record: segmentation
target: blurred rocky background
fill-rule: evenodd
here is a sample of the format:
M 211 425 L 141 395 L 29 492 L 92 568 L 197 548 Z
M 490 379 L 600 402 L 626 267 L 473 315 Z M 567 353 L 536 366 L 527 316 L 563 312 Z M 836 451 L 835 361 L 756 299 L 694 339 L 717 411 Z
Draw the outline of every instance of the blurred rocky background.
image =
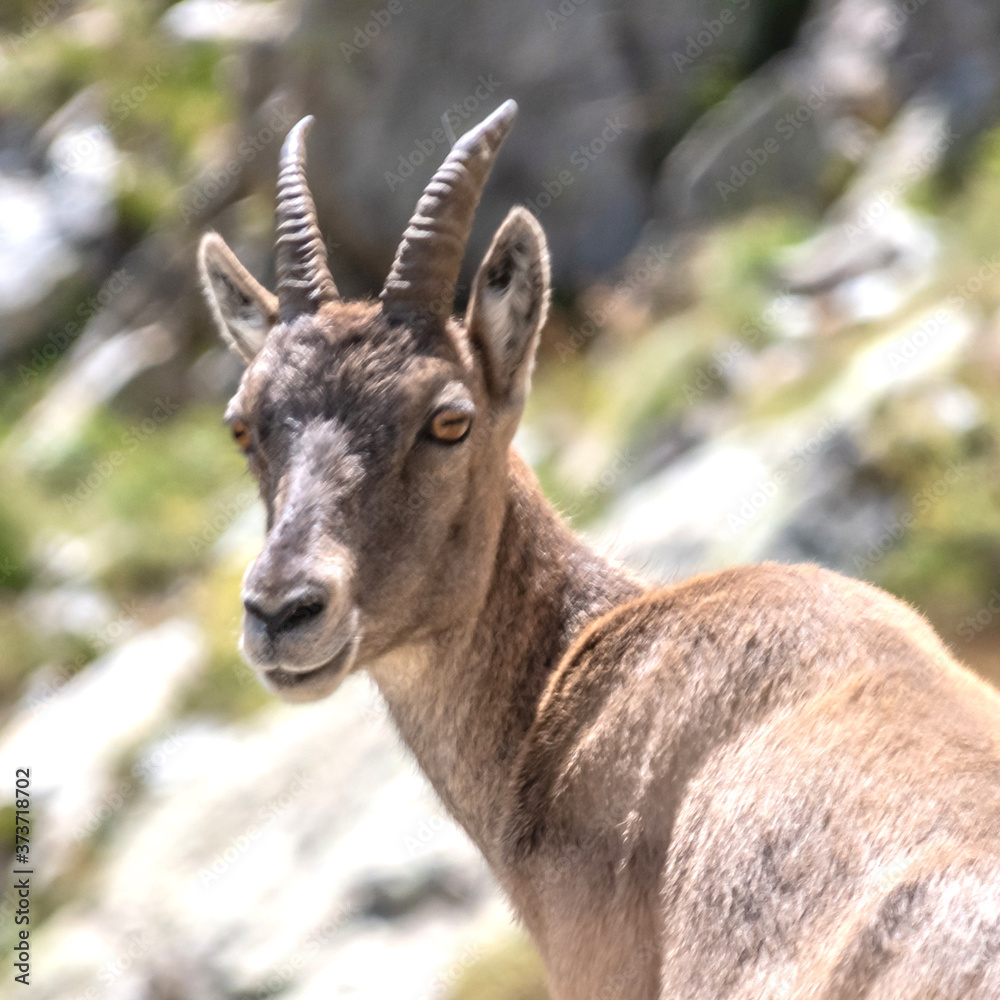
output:
M 993 0 L 513 0 L 509 2 L 152 0 L 5 0 L 0 15 L 0 754 L 5 871 L 12 869 L 14 768 L 32 768 L 32 996 L 132 1000 L 370 997 L 530 1000 L 545 996 L 538 964 L 469 843 L 448 819 L 398 743 L 372 687 L 357 677 L 329 702 L 291 709 L 269 700 L 236 655 L 239 577 L 261 538 L 261 510 L 219 416 L 240 369 L 211 331 L 193 273 L 195 239 L 208 227 L 222 231 L 261 280 L 272 282 L 272 193 L 279 140 L 301 113 L 316 114 L 309 170 L 338 284 L 352 295 L 376 294 L 419 193 L 453 138 L 511 96 L 522 115 L 486 192 L 467 262 L 471 271 L 510 204 L 527 203 L 547 227 L 558 290 L 520 443 L 556 503 L 599 543 L 661 580 L 759 558 L 815 561 L 881 584 L 920 607 L 964 660 L 996 682 L 1000 672 L 1000 10 Z M 2 900 L 3 996 L 19 988 L 9 974 L 16 899 L 8 879 Z

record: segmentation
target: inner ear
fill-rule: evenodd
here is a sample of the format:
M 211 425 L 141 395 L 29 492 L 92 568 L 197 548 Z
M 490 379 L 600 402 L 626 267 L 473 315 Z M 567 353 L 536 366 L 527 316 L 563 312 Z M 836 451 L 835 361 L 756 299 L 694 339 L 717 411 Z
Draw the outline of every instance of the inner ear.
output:
M 511 211 L 497 233 L 474 279 L 471 300 L 466 314 L 468 335 L 473 346 L 482 357 L 488 385 L 495 396 L 506 399 L 526 394 L 540 331 L 546 319 L 550 292 L 549 256 L 542 227 L 526 209 L 518 207 Z
M 278 319 L 278 299 L 257 281 L 238 260 L 226 243 L 218 234 L 210 233 L 204 236 L 199 247 L 198 260 L 205 295 L 221 333 L 228 344 L 249 363 L 262 347 L 268 333 Z

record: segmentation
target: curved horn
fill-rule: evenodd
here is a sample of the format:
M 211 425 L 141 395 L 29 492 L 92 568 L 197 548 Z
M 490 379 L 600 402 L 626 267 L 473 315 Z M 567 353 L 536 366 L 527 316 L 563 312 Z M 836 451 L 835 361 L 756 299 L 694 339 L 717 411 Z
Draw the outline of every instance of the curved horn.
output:
M 277 233 L 277 290 L 280 320 L 290 322 L 302 313 L 313 313 L 325 302 L 340 297 L 328 268 L 326 248 L 318 227 L 314 202 L 305 176 L 305 138 L 315 119 L 308 115 L 295 124 L 286 137 L 280 154 L 276 213 Z
M 381 294 L 384 309 L 391 316 L 428 315 L 445 322 L 451 314 L 457 280 L 477 205 L 499 149 L 510 130 L 517 111 L 516 102 L 508 100 L 486 119 L 459 139 L 424 191 L 398 248 L 393 266 Z

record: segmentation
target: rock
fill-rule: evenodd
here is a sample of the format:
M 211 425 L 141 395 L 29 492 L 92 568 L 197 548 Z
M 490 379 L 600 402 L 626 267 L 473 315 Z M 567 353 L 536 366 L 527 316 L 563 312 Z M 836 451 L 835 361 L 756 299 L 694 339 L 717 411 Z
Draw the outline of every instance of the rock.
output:
M 179 692 L 203 662 L 205 651 L 199 630 L 187 620 L 172 620 L 127 640 L 42 697 L 29 690 L 0 738 L 0 764 L 13 773 L 15 767 L 31 767 L 32 833 L 31 860 L 37 867 L 36 886 L 40 889 L 63 873 L 85 841 L 140 790 L 137 775 L 117 778 L 115 773 L 134 744 L 167 722 Z
M 19 442 L 16 450 L 17 460 L 30 469 L 58 463 L 74 445 L 89 419 L 99 406 L 111 400 L 139 374 L 170 359 L 178 348 L 170 328 L 154 323 L 137 329 L 122 330 L 101 341 L 85 337 L 63 362 L 59 375 L 40 402 L 22 418 L 20 430 L 11 437 Z M 178 401 L 156 399 L 148 419 L 159 423 L 173 415 L 179 407 Z
M 796 194 L 818 207 L 826 203 L 832 181 L 882 154 L 877 139 L 880 132 L 908 108 L 930 104 L 938 106 L 954 140 L 928 166 L 935 169 L 944 157 L 969 148 L 975 135 L 998 118 L 1000 70 L 995 54 L 1000 41 L 1000 10 L 986 0 L 965 0 L 952 4 L 916 3 L 905 5 L 886 0 L 816 0 L 793 51 L 772 61 L 713 108 L 666 158 L 657 198 L 658 213 L 680 225 L 707 221 L 755 204 L 779 201 Z M 925 122 L 911 134 L 926 139 Z
M 242 2 L 234 0 L 183 0 L 168 9 L 162 18 L 161 27 L 179 41 L 228 43 L 273 42 L 286 36 L 294 25 L 295 19 L 288 4 L 277 2 Z
M 115 191 L 119 162 L 110 131 L 100 116 L 100 103 L 94 90 L 78 94 L 40 130 L 36 141 L 44 148 L 43 171 L 32 170 L 29 150 L 7 151 L 11 172 L 0 170 L 0 358 L 28 342 L 48 316 L 45 303 L 68 278 L 80 275 L 87 267 L 86 254 L 96 241 L 110 232 L 116 220 Z
M 60 230 L 54 210 L 43 185 L 36 180 L 0 175 L 0 315 L 4 332 L 0 342 L 0 352 L 6 353 L 19 346 L 34 332 L 38 318 L 37 308 L 61 281 L 76 273 L 80 263 L 77 255 Z
M 953 372 L 971 341 L 976 326 L 967 310 L 949 305 L 930 310 L 888 330 L 855 355 L 838 377 L 807 405 L 780 419 L 738 426 L 689 451 L 659 473 L 639 484 L 609 510 L 595 530 L 603 545 L 622 558 L 663 580 L 678 580 L 697 572 L 764 560 L 819 561 L 834 568 L 857 574 L 871 551 L 896 524 L 901 510 L 892 490 L 867 474 L 861 461 L 860 439 L 877 406 L 895 393 L 921 383 L 937 383 Z
M 306 0 L 299 25 L 279 51 L 270 41 L 248 49 L 242 77 L 243 139 L 254 137 L 263 125 L 261 110 L 282 100 L 289 106 L 289 125 L 299 114 L 312 113 L 318 119 L 309 140 L 312 185 L 337 280 L 348 294 L 378 290 L 421 191 L 455 139 L 510 96 L 518 100 L 522 111 L 483 198 L 462 279 L 466 284 L 501 219 L 515 202 L 528 205 L 547 228 L 557 283 L 578 288 L 609 270 L 628 254 L 649 214 L 654 175 L 648 161 L 661 157 L 702 111 L 699 89 L 715 78 L 720 66 L 743 65 L 755 51 L 765 13 L 760 5 L 735 2 L 722 23 L 718 4 L 707 0 L 681 0 L 665 18 L 660 4 L 648 0 L 623 6 L 603 0 L 554 0 L 546 6 L 527 2 L 420 5 L 397 1 L 378 6 Z M 272 193 L 277 143 L 246 165 L 247 184 Z M 238 195 L 235 185 L 219 204 Z
M 60 913 L 38 936 L 37 968 L 46 968 L 45 982 L 37 987 L 40 997 L 72 996 L 111 979 L 111 996 L 196 995 L 203 1000 L 254 997 L 425 996 L 446 969 L 478 941 L 510 926 L 506 910 L 475 848 L 448 818 L 396 738 L 370 682 L 356 676 L 330 699 L 308 706 L 277 706 L 248 723 L 182 725 L 136 761 L 144 776 L 143 788 L 107 845 L 108 862 L 88 903 Z

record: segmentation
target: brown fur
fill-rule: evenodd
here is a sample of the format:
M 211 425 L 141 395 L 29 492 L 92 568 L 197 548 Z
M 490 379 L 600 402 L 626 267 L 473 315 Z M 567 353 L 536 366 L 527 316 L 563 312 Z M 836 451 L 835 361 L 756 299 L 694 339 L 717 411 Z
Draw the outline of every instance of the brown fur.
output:
M 226 336 L 251 361 L 228 415 L 247 424 L 254 442 L 249 459 L 268 512 L 268 540 L 246 577 L 244 650 L 271 688 L 292 701 L 323 697 L 351 670 L 367 668 L 382 691 L 400 732 L 445 804 L 477 843 L 543 953 L 554 998 L 908 1000 L 1000 997 L 1000 696 L 957 664 L 918 614 L 880 590 L 811 566 L 766 565 L 727 570 L 666 588 L 648 587 L 589 550 L 559 519 L 510 445 L 523 403 L 549 288 L 544 237 L 526 213 L 512 214 L 481 266 L 466 322 L 398 321 L 373 304 L 332 302 L 288 325 L 273 321 L 274 302 L 214 243 L 201 251 L 208 292 Z M 428 415 L 456 401 L 475 412 L 467 440 L 446 446 L 427 437 Z M 266 316 L 274 326 L 261 347 L 253 338 Z

